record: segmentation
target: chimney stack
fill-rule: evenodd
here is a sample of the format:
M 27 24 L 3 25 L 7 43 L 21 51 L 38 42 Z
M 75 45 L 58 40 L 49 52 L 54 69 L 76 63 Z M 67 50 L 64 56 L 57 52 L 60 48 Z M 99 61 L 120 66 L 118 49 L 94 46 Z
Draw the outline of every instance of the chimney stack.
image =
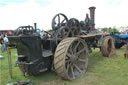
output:
M 37 23 L 34 23 L 35 33 L 37 29 Z
M 89 8 L 90 12 L 90 18 L 92 26 L 92 29 L 95 29 L 95 11 L 96 7 L 91 7 Z

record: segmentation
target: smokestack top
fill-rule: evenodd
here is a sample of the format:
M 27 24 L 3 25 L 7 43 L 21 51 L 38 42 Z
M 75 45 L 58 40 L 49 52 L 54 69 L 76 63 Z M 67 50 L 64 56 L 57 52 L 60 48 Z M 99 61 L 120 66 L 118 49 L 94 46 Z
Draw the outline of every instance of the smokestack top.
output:
M 89 7 L 90 13 L 90 17 L 92 28 L 93 29 L 95 29 L 95 11 L 96 7 L 92 6 L 93 7 Z
M 90 7 L 88 8 L 90 9 L 96 9 L 96 7 L 92 6 Z
M 37 28 L 37 23 L 34 23 L 35 33 Z

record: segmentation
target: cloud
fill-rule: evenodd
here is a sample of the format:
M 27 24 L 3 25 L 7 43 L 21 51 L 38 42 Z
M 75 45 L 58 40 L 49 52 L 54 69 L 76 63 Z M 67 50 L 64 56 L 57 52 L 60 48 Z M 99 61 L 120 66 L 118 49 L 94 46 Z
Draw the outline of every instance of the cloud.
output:
M 7 4 L 5 3 L 0 3 L 0 7 L 7 6 Z
M 0 7 L 8 6 L 10 4 L 14 3 L 18 4 L 23 3 L 29 0 L 0 0 Z
M 124 26 L 128 25 L 128 11 L 127 13 L 128 4 L 127 6 L 128 1 L 126 0 L 113 0 L 112 4 L 108 3 L 108 0 L 27 0 L 26 2 L 21 4 L 13 3 L 9 4 L 6 6 L 0 7 L 0 12 L 1 10 L 0 17 L 0 29 L 14 29 L 22 25 L 33 25 L 34 22 L 38 22 L 37 23 L 38 28 L 46 30 L 49 29 L 51 29 L 51 21 L 55 14 L 59 13 L 63 13 L 69 18 L 75 17 L 76 18 L 80 21 L 85 19 L 85 17 L 86 13 L 90 13 L 89 12 L 88 8 L 91 6 L 96 6 L 95 19 L 96 28 L 97 27 L 107 27 L 112 26 L 110 27 L 119 26 Z M 116 5 L 115 6 L 116 2 L 120 2 L 120 5 Z
M 35 0 L 35 2 L 41 6 L 44 6 L 42 7 L 47 6 L 51 3 L 51 0 Z
M 29 0 L 0 0 L 0 2 L 9 3 L 22 3 L 27 1 Z
M 121 4 L 122 0 L 108 0 L 108 4 L 115 6 L 119 6 Z

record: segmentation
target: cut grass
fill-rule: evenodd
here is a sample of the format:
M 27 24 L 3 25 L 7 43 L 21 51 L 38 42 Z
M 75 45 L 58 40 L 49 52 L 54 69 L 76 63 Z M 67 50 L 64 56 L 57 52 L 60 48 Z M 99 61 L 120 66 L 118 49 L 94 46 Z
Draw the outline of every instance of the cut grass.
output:
M 32 80 L 34 84 L 35 85 L 128 85 L 128 67 L 127 69 L 128 63 L 128 59 L 125 59 L 123 55 L 125 51 L 125 48 L 121 48 L 121 49 L 116 50 L 116 55 L 113 55 L 113 57 L 108 57 L 110 58 L 104 57 L 103 57 L 99 51 L 99 49 L 95 49 L 90 55 L 89 53 L 89 60 L 88 69 L 86 73 L 78 79 L 71 81 L 62 80 L 59 76 L 55 75 L 57 74 L 53 72 L 47 72 L 43 73 L 39 76 L 35 77 L 30 76 L 25 78 L 21 72 L 18 67 L 14 67 L 15 65 L 16 57 L 17 59 L 16 53 L 16 49 L 13 49 L 12 52 L 12 61 L 13 73 L 13 77 L 11 80 L 9 76 L 8 63 L 7 54 L 5 53 L 1 54 L 6 57 L 2 60 L 0 60 L 0 75 L 1 73 L 0 81 L 0 85 L 6 85 L 7 83 L 19 81 L 28 80 Z

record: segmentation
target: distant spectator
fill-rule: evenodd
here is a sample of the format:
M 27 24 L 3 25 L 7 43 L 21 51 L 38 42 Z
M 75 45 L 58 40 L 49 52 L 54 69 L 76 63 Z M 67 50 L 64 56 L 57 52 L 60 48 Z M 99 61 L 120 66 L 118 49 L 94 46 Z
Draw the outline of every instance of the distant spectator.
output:
M 7 34 L 5 34 L 3 40 L 4 38 L 5 49 L 6 51 L 9 43 L 7 36 Z
M 43 35 L 43 30 L 40 34 L 41 39 L 43 39 L 44 33 Z
M 48 38 L 48 34 L 45 32 L 44 31 L 43 38 L 43 39 L 47 39 Z
M 4 41 L 3 37 L 4 39 L 3 33 L 0 37 L 1 50 L 1 52 L 5 52 L 5 47 Z
M 0 45 L 2 42 L 2 38 L 0 34 Z
M 48 38 L 48 34 L 45 32 L 43 31 L 40 33 L 41 39 L 47 39 Z

